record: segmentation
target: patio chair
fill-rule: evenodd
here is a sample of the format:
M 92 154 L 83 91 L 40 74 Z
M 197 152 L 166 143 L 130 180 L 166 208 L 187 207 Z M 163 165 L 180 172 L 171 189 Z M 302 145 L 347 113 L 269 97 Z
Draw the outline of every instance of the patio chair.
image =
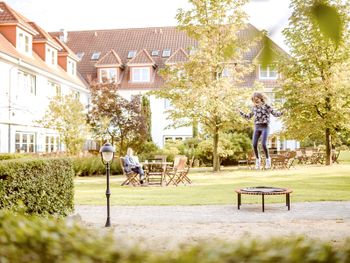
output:
M 150 159 L 152 160 L 148 160 L 147 164 L 144 164 L 146 168 L 145 170 L 146 178 L 148 185 L 154 185 L 156 184 L 163 185 L 164 175 L 166 170 L 166 166 L 161 159 Z
M 290 151 L 286 153 L 286 160 L 285 167 L 288 169 L 290 169 L 292 166 L 295 167 L 294 164 L 294 162 L 297 158 L 297 153 L 294 151 Z
M 194 160 L 194 156 L 193 156 L 190 161 L 186 168 L 181 172 L 180 173 L 177 179 L 176 184 L 179 184 L 180 182 L 184 184 L 191 184 L 192 182 L 191 180 L 188 176 L 189 171 L 192 166 Z M 187 161 L 187 157 L 185 157 L 186 159 L 185 164 Z
M 168 155 L 155 155 L 154 158 L 156 160 L 161 160 L 162 162 L 166 162 L 167 156 Z
M 120 185 L 122 186 L 126 185 L 139 186 L 140 184 L 139 180 L 138 179 L 138 174 L 132 171 L 131 171 L 127 173 L 124 168 L 125 162 L 124 157 L 120 157 L 120 163 L 123 174 L 126 178 L 124 182 Z
M 185 172 L 185 168 L 187 160 L 187 157 L 181 157 L 176 167 L 172 170 L 167 171 L 167 175 L 169 178 L 169 179 L 166 185 L 168 186 L 168 185 L 172 183 L 173 184 L 177 186 L 177 184 L 182 180 L 179 180 L 181 173 L 183 173 Z
M 339 163 L 338 159 L 340 154 L 340 150 L 332 150 L 331 155 L 332 153 L 332 163 L 336 163 L 339 164 Z

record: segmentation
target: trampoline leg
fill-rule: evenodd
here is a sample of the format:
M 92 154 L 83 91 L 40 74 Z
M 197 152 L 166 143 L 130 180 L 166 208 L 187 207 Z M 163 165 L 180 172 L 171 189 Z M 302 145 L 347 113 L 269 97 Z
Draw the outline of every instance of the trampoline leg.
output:
M 239 192 L 237 195 L 238 209 L 239 211 L 241 204 L 241 195 Z
M 262 194 L 262 212 L 264 212 L 264 194 Z

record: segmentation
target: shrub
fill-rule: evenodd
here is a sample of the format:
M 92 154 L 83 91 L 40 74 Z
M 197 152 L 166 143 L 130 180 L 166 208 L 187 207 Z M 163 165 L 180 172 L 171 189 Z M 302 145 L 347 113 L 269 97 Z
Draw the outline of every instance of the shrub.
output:
M 72 157 L 73 166 L 74 172 L 76 176 L 86 176 L 103 175 L 106 173 L 105 166 L 101 160 L 101 158 L 98 154 L 97 156 L 81 157 Z M 111 174 L 120 174 L 122 173 L 120 165 L 119 158 L 115 158 L 112 163 L 111 166 Z
M 177 250 L 161 253 L 157 252 L 143 251 L 129 245 L 127 247 L 117 243 L 110 234 L 99 234 L 93 230 L 82 227 L 76 224 L 69 224 L 63 220 L 52 218 L 42 218 L 35 216 L 26 217 L 21 214 L 15 214 L 2 211 L 0 215 L 0 262 L 76 262 L 115 262 L 174 263 L 189 263 L 244 262 L 303 262 L 307 263 L 326 262 L 350 262 L 350 240 L 345 241 L 343 245 L 335 247 L 323 242 L 302 238 L 283 238 L 267 240 L 247 239 L 243 242 L 229 243 L 218 241 L 207 243 L 200 243 L 194 246 L 187 244 Z
M 19 159 L 4 161 L 0 162 L 0 208 L 15 209 L 19 202 L 23 202 L 25 208 L 25 212 L 31 214 L 40 214 L 44 215 L 49 214 L 66 215 L 73 210 L 73 198 L 74 194 L 73 183 L 73 178 L 74 174 L 71 161 L 64 158 L 42 158 L 40 159 Z
M 111 235 L 99 235 L 95 232 L 84 228 L 76 224 L 70 225 L 63 220 L 59 220 L 52 218 L 41 218 L 36 216 L 26 217 L 21 214 L 14 214 L 7 212 L 0 212 L 0 262 L 21 262 L 25 263 L 40 262 L 114 262 L 121 258 L 121 254 L 117 252 L 115 243 Z
M 1 153 L 0 156 L 0 161 L 13 159 L 17 159 L 26 157 L 26 155 L 25 154 L 15 153 Z

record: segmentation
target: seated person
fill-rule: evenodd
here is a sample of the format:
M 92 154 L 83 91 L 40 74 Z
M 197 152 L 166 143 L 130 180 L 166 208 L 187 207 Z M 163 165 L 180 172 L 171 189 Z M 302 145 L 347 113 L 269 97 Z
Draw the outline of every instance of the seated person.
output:
M 125 160 L 124 165 L 125 165 L 124 169 L 127 173 L 131 171 L 132 171 L 140 175 L 140 183 L 143 184 L 144 176 L 144 172 L 140 164 L 135 156 L 133 156 L 133 150 L 130 148 L 127 149 L 127 155 L 126 153 Z

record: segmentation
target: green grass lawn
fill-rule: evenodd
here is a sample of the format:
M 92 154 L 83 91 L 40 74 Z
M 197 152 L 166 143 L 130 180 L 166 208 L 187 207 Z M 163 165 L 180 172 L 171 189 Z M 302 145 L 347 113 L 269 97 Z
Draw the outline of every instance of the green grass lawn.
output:
M 258 171 L 233 168 L 224 168 L 220 173 L 214 173 L 208 168 L 193 169 L 189 175 L 193 182 L 191 185 L 185 185 L 162 187 L 157 186 L 139 187 L 120 186 L 124 178 L 121 176 L 112 176 L 111 181 L 111 205 L 199 205 L 222 204 L 236 204 L 236 195 L 233 189 L 252 186 L 270 186 L 291 188 L 293 191 L 291 198 L 292 202 L 325 201 L 331 201 L 350 200 L 350 164 L 343 163 L 329 167 L 323 166 L 297 166 L 288 170 L 280 170 Z M 106 205 L 106 200 L 105 192 L 106 186 L 106 179 L 104 175 L 100 177 L 80 177 L 75 179 L 75 204 Z M 261 203 L 261 196 L 242 196 L 242 203 Z M 284 196 L 269 196 L 265 198 L 266 202 L 284 202 Z

